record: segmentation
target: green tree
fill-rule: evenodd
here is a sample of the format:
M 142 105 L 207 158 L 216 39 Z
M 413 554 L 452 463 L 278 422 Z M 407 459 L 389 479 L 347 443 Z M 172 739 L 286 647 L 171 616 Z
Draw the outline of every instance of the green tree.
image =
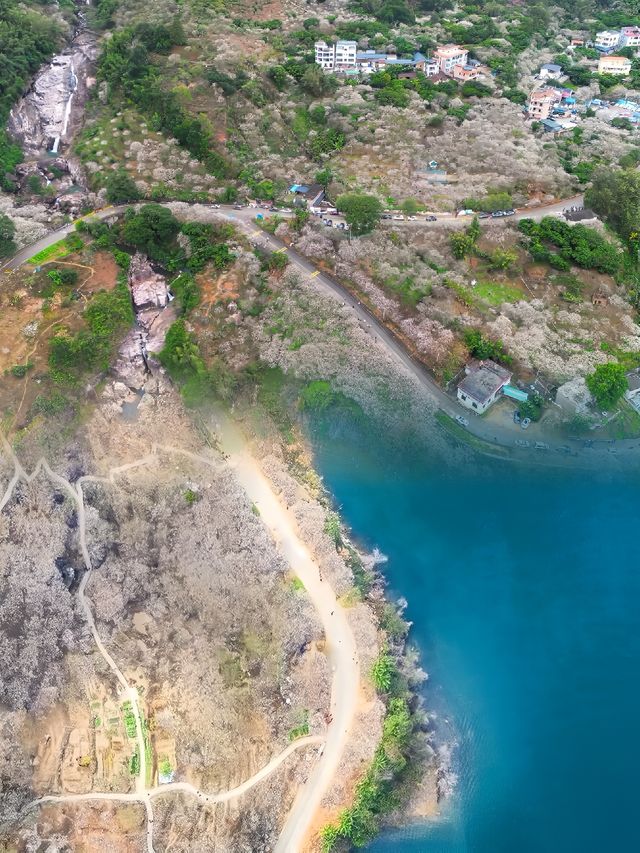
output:
M 169 210 L 157 204 L 148 204 L 143 206 L 138 213 L 131 209 L 127 211 L 122 231 L 122 235 L 126 242 L 140 249 L 153 258 L 159 260 L 165 260 L 170 252 L 170 247 L 177 235 L 181 225 Z
M 402 202 L 401 207 L 402 210 L 405 215 L 414 215 L 420 210 L 420 206 L 416 199 L 412 198 L 407 198 Z
M 297 232 L 300 232 L 309 220 L 310 214 L 308 210 L 301 208 L 296 208 L 293 219 L 289 223 L 292 228 Z
M 320 97 L 332 93 L 337 87 L 338 83 L 333 75 L 325 74 L 318 65 L 314 64 L 308 66 L 304 72 L 300 81 L 300 86 L 303 91 L 316 97 Z
M 585 193 L 585 204 L 605 219 L 624 239 L 628 239 L 631 234 L 640 230 L 640 173 L 634 169 L 615 170 L 603 168 L 595 173 L 592 184 Z
M 589 390 L 595 399 L 599 407 L 606 410 L 611 409 L 620 399 L 628 388 L 628 383 L 623 365 L 612 362 L 603 365 L 599 365 L 593 373 L 586 377 L 586 383 Z
M 468 234 L 464 232 L 454 232 L 450 237 L 450 244 L 452 252 L 455 258 L 460 260 L 472 253 L 475 245 L 475 240 Z
M 315 178 L 316 182 L 318 183 L 326 189 L 333 179 L 333 174 L 330 168 L 323 168 L 316 173 Z
M 12 220 L 4 214 L 0 214 L 0 257 L 7 257 L 12 255 L 17 249 L 14 239 L 16 228 Z
M 107 194 L 107 200 L 113 204 L 120 204 L 128 202 L 137 201 L 141 196 L 133 180 L 124 169 L 119 169 L 107 177 L 105 183 Z
M 270 78 L 278 90 L 282 91 L 285 87 L 288 77 L 287 71 L 285 69 L 282 65 L 275 65 L 270 68 L 268 73 Z
M 358 236 L 371 232 L 379 221 L 383 211 L 383 207 L 381 203 L 375 196 L 358 193 L 347 193 L 339 196 L 337 200 L 338 209 L 342 212 L 354 235 Z
M 514 264 L 517 259 L 517 254 L 514 250 L 497 248 L 492 252 L 489 264 L 490 269 L 503 271 L 509 269 Z

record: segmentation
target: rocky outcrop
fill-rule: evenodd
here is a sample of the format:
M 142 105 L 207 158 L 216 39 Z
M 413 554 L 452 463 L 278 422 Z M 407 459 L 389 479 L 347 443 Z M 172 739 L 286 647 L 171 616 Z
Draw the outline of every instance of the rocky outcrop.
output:
M 177 314 L 171 303 L 169 289 L 164 276 L 154 270 L 148 258 L 139 252 L 131 260 L 128 277 L 128 282 L 137 323 L 126 336 L 119 350 L 114 371 L 129 388 L 142 389 L 151 370 L 150 359 L 163 348 L 167 330 L 176 318 Z
M 170 300 L 168 287 L 164 277 L 154 271 L 148 258 L 144 255 L 138 252 L 133 258 L 130 265 L 128 280 L 134 306 L 137 312 L 151 308 L 164 308 Z
M 91 79 L 89 72 L 97 56 L 97 43 L 95 35 L 81 26 L 67 50 L 53 58 L 50 64 L 41 70 L 27 93 L 11 111 L 7 127 L 9 132 L 22 146 L 27 157 L 39 156 L 47 150 L 57 154 L 71 139 L 81 124 Z

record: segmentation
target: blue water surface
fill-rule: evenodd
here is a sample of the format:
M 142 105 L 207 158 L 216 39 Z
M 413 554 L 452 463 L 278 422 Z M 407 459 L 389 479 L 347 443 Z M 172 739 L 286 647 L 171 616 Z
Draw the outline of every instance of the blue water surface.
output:
M 355 537 L 362 546 L 380 548 L 390 559 L 384 567 L 391 594 L 408 598 L 407 617 L 413 621 L 412 639 L 419 647 L 430 678 L 424 695 L 441 720 L 449 720 L 456 749 L 457 788 L 439 823 L 385 835 L 369 848 L 376 853 L 557 853 L 615 853 L 640 850 L 640 581 L 637 479 L 578 471 L 532 470 L 492 461 L 452 465 L 435 458 L 425 446 L 391 447 L 385 428 L 334 430 L 326 422 L 313 428 L 316 463 Z

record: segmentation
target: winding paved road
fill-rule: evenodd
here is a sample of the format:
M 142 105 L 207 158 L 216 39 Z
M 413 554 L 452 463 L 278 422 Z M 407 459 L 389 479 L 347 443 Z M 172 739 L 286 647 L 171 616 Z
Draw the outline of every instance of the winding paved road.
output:
M 422 363 L 411 355 L 402 341 L 380 321 L 339 282 L 275 236 L 261 229 L 254 218 L 261 211 L 248 207 L 237 209 L 228 204 L 215 209 L 211 205 L 179 203 L 186 211 L 193 206 L 206 213 L 212 222 L 222 219 L 240 226 L 252 243 L 274 251 L 286 251 L 291 265 L 297 269 L 310 286 L 338 300 L 354 314 L 375 345 L 385 347 L 399 364 L 414 374 L 442 411 L 454 420 L 460 414 L 469 421 L 468 432 L 483 442 L 485 451 L 491 453 L 491 448 L 505 448 L 510 458 L 534 460 L 549 464 L 552 455 L 547 451 L 534 449 L 535 439 L 510 425 L 499 425 L 477 416 L 462 406 L 438 385 Z M 552 439 L 547 436 L 537 435 L 549 446 L 549 450 L 561 452 L 554 459 L 554 464 L 574 464 L 577 455 L 588 465 L 598 460 L 618 458 L 624 465 L 625 459 L 639 455 L 640 439 L 630 439 L 617 441 L 574 439 Z M 58 241 L 75 229 L 75 223 L 70 223 L 22 250 L 6 261 L 1 269 L 16 269 L 36 253 Z M 560 215 L 566 207 L 583 205 L 583 195 L 576 196 L 549 204 L 517 210 L 515 217 L 489 220 L 493 223 L 525 218 L 539 219 L 548 215 Z M 393 227 L 412 227 L 416 226 L 435 227 L 446 222 L 450 223 L 456 218 L 450 215 L 447 219 L 440 212 L 438 222 L 393 222 Z M 121 205 L 100 210 L 83 218 L 107 219 L 121 213 L 132 205 Z M 530 438 L 530 447 L 521 448 L 514 442 Z M 279 214 L 285 217 L 292 215 L 286 212 Z

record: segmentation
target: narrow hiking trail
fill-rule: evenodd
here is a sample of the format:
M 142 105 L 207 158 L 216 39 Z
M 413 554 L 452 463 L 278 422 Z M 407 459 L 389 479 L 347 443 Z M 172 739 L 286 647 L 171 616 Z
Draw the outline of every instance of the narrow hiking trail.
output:
M 220 416 L 221 424 L 216 424 L 223 453 L 236 474 L 247 496 L 259 509 L 261 518 L 293 572 L 302 582 L 322 621 L 327 643 L 327 653 L 333 672 L 330 713 L 333 717 L 325 736 L 309 736 L 293 742 L 244 783 L 225 792 L 206 793 L 182 781 L 147 789 L 144 726 L 137 690 L 131 686 L 100 638 L 85 590 L 93 571 L 87 543 L 83 483 L 100 482 L 115 485 L 118 477 L 136 468 L 161 464 L 160 454 L 181 455 L 200 465 L 218 469 L 224 463 L 182 448 L 154 443 L 149 453 L 138 459 L 110 469 L 106 476 L 87 475 L 79 478 L 75 486 L 52 470 L 44 458 L 39 459 L 31 473 L 25 471 L 4 434 L 0 432 L 0 443 L 15 469 L 0 501 L 0 513 L 7 504 L 20 480 L 30 483 L 42 472 L 71 498 L 77 508 L 79 540 L 86 571 L 78 588 L 78 597 L 97 649 L 122 687 L 122 695 L 130 701 L 136 724 L 136 740 L 140 758 L 139 770 L 135 782 L 135 792 L 124 794 L 94 792 L 86 794 L 46 796 L 33 802 L 31 806 L 47 803 L 67 803 L 105 800 L 143 803 L 147 814 L 146 840 L 148 853 L 153 853 L 153 820 L 152 799 L 165 794 L 184 793 L 191 794 L 204 804 L 223 802 L 241 795 L 275 771 L 292 753 L 304 747 L 324 744 L 308 780 L 298 791 L 275 850 L 284 853 L 292 853 L 301 849 L 322 798 L 333 779 L 348 740 L 357 707 L 360 679 L 357 647 L 345 613 L 328 581 L 323 579 L 317 564 L 298 534 L 295 518 L 284 506 L 260 468 L 236 426 L 226 416 Z

